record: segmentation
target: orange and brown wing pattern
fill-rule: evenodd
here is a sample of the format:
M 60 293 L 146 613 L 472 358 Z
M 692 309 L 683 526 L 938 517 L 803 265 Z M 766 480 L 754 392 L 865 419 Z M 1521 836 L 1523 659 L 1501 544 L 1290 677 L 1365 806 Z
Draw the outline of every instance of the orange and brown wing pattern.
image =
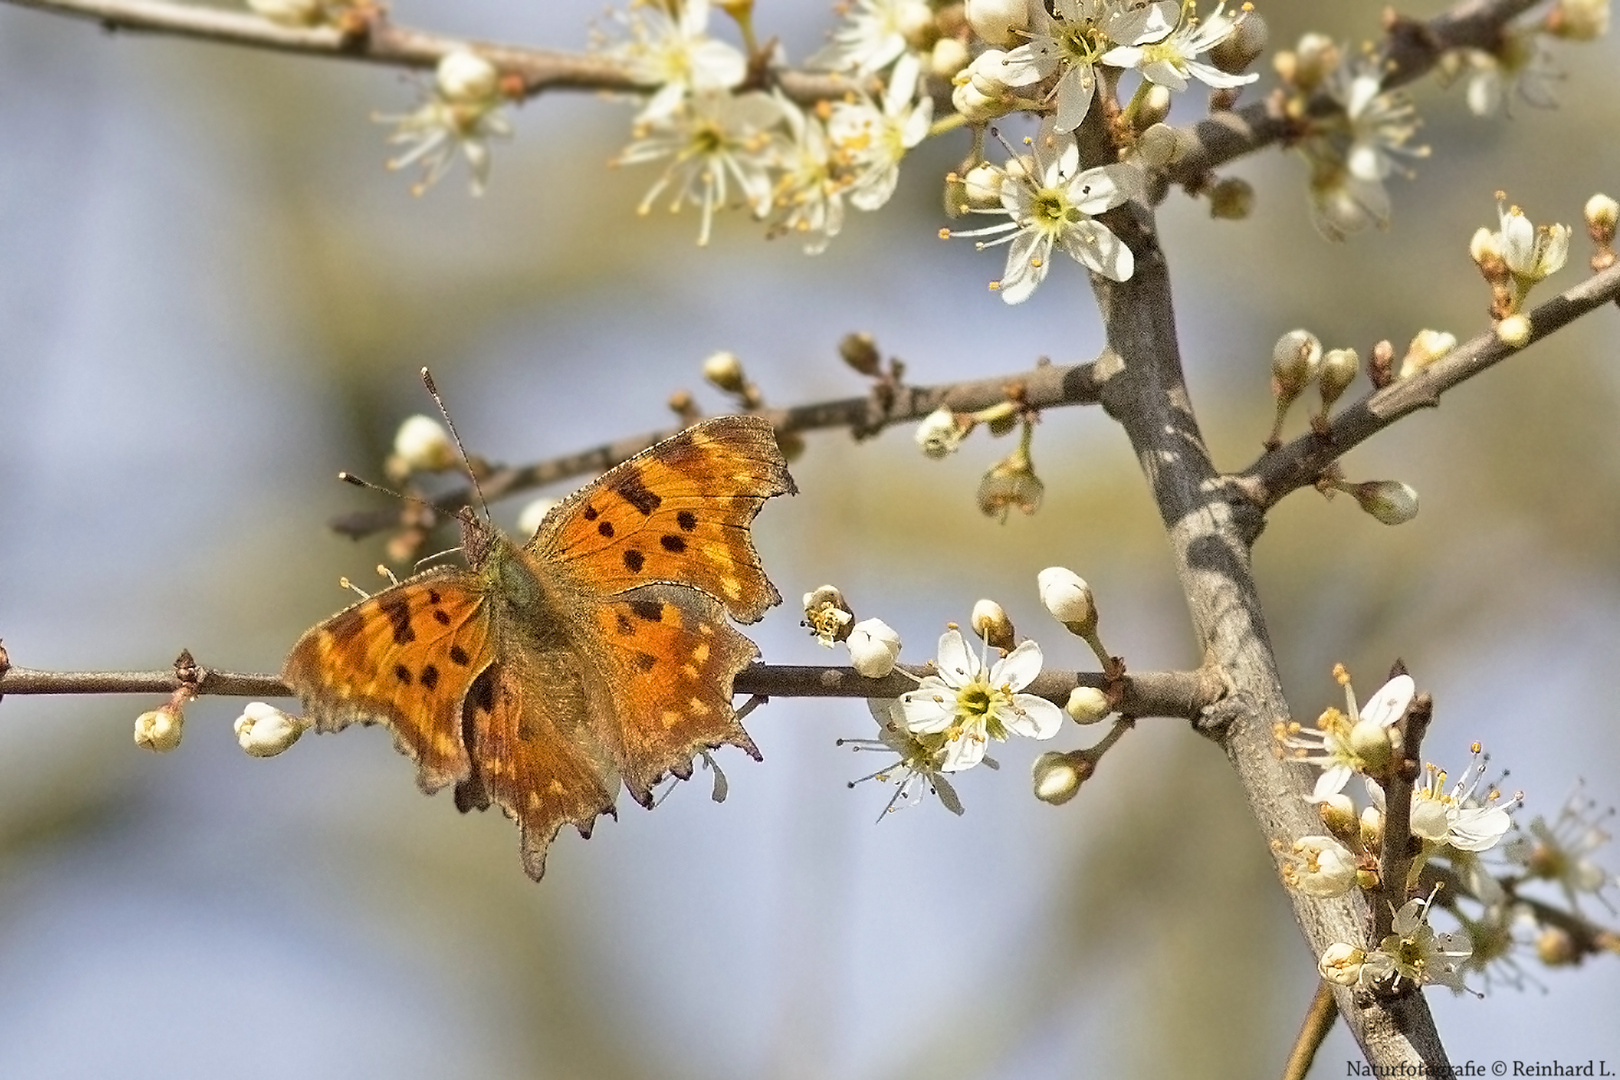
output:
M 418 764 L 418 786 L 429 793 L 468 777 L 472 768 L 462 738 L 462 703 L 475 679 L 495 658 L 487 599 L 477 580 L 465 571 L 442 567 L 401 583 L 348 608 L 305 633 L 295 645 L 284 666 L 282 678 L 301 699 L 308 717 L 322 733 L 339 730 L 351 723 L 383 723 L 393 731 L 397 748 Z
M 519 824 L 521 857 L 526 873 L 536 881 L 543 875 L 547 849 L 564 823 L 571 823 L 588 839 L 597 815 L 612 814 L 619 784 L 609 753 L 588 726 L 583 683 L 567 666 L 557 666 L 558 658 L 524 656 L 519 663 L 497 662 L 474 681 L 465 706 L 466 739 L 472 750 L 473 771 L 455 790 L 459 809 L 486 808 L 492 800 Z
M 600 604 L 593 613 L 598 639 L 592 651 L 603 674 L 611 702 L 602 732 L 614 753 L 626 787 L 642 806 L 652 805 L 651 787 L 667 773 L 688 779 L 696 751 L 731 744 L 759 759 L 761 754 L 735 717 L 731 702 L 734 676 L 759 655 L 754 643 L 730 627 L 719 602 L 693 589 L 664 583 L 640 587 Z
M 795 491 L 769 422 L 754 416 L 727 416 L 704 421 L 614 467 L 553 510 L 525 550 L 563 569 L 582 590 L 605 597 L 661 580 L 691 585 L 717 598 L 738 621 L 755 622 L 781 598 L 764 573 L 748 528 L 766 498 Z

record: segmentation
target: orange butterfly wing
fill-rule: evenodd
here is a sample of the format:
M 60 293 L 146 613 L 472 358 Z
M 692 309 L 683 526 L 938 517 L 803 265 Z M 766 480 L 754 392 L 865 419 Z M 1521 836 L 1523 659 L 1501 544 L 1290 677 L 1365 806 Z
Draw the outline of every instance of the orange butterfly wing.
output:
M 524 550 L 565 571 L 582 591 L 608 597 L 659 580 L 689 585 L 715 598 L 738 621 L 755 622 L 781 597 L 765 575 L 748 527 L 766 499 L 795 491 L 769 422 L 756 416 L 726 416 L 703 421 L 616 466 L 553 509 Z
M 462 736 L 462 704 L 473 682 L 495 659 L 487 592 L 476 575 L 456 568 L 438 568 L 396 585 L 350 607 L 304 633 L 290 653 L 281 676 L 299 697 L 319 732 L 334 732 L 354 723 L 383 723 L 392 730 L 397 748 L 418 764 L 418 785 L 428 794 L 469 777 L 472 768 Z

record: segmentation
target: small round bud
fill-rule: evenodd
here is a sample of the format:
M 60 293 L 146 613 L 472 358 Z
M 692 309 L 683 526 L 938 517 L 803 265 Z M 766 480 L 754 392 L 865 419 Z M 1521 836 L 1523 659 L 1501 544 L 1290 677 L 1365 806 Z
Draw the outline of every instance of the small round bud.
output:
M 743 392 L 746 385 L 746 377 L 741 360 L 733 352 L 719 351 L 710 355 L 703 363 L 703 374 L 705 379 L 717 388 L 725 392 L 734 394 Z
M 1136 147 L 1137 158 L 1148 168 L 1164 169 L 1171 165 L 1179 158 L 1184 148 L 1176 130 L 1162 122 L 1146 128 L 1138 139 Z
M 1079 791 L 1090 770 L 1078 768 L 1071 756 L 1058 752 L 1044 752 L 1036 759 L 1032 767 L 1033 790 L 1036 798 L 1051 805 L 1061 805 L 1071 800 Z
M 1079 686 L 1072 690 L 1064 707 L 1066 712 L 1080 725 L 1089 725 L 1105 719 L 1111 711 L 1107 697 L 1101 690 L 1087 686 Z
M 182 741 L 184 720 L 182 710 L 171 701 L 156 709 L 142 713 L 137 718 L 134 729 L 134 741 L 140 747 L 159 753 L 169 752 L 177 748 Z
M 1228 74 L 1242 74 L 1264 52 L 1269 35 L 1269 29 L 1265 21 L 1257 13 L 1250 11 L 1239 18 L 1231 33 L 1210 51 L 1210 60 L 1216 68 Z
M 234 723 L 233 728 L 243 749 L 254 757 L 270 757 L 280 754 L 296 742 L 310 725 L 304 718 L 289 715 L 263 702 L 250 702 Z
M 281 25 L 301 27 L 314 25 L 323 19 L 325 0 L 248 0 L 248 6 L 252 11 L 268 21 Z
M 1605 35 L 1608 31 L 1610 19 L 1610 0 L 1561 0 L 1548 14 L 1545 21 L 1546 28 L 1553 35 L 1567 40 L 1590 41 Z
M 846 640 L 850 635 L 854 618 L 853 612 L 838 589 L 830 585 L 824 585 L 803 596 L 805 619 L 803 623 L 824 647 L 831 648 L 836 641 Z
M 1358 352 L 1353 349 L 1334 349 L 1325 353 L 1319 371 L 1319 390 L 1323 404 L 1324 414 L 1354 380 L 1359 372 L 1360 362 Z
M 1072 632 L 1083 637 L 1095 631 L 1098 619 L 1093 594 L 1085 580 L 1064 567 L 1048 567 L 1038 574 L 1038 591 L 1043 606 Z
M 529 502 L 520 513 L 517 522 L 517 529 L 520 536 L 531 537 L 537 532 L 546 515 L 559 503 L 557 499 L 542 497 Z
M 970 170 L 963 179 L 963 195 L 969 207 L 976 209 L 993 209 L 1001 206 L 1001 193 L 1006 173 L 1000 168 L 987 162 L 982 162 Z
M 1571 936 L 1566 930 L 1554 927 L 1547 927 L 1538 938 L 1535 947 L 1538 958 L 1549 967 L 1564 966 L 1575 962 L 1579 957 L 1579 953 Z
M 1381 850 L 1384 830 L 1384 814 L 1375 806 L 1367 806 L 1362 811 L 1359 822 L 1361 843 L 1364 849 L 1375 852 Z
M 1366 958 L 1364 949 L 1345 943 L 1337 942 L 1329 945 L 1319 961 L 1318 967 L 1319 973 L 1326 981 L 1340 985 L 1349 986 L 1354 985 L 1359 981 Z
M 1617 223 L 1620 219 L 1620 202 L 1602 193 L 1592 195 L 1584 206 L 1584 217 L 1589 230 L 1596 234 L 1601 230 L 1606 232 L 1608 240 L 1612 240 L 1616 234 Z
M 1324 825 L 1332 835 L 1344 842 L 1359 841 L 1359 825 L 1353 802 L 1350 797 L 1341 792 L 1336 792 L 1327 796 L 1317 803 L 1317 812 Z
M 1168 117 L 1172 103 L 1172 94 L 1168 88 L 1154 83 L 1139 100 L 1136 110 L 1131 119 L 1134 127 L 1139 131 L 1144 133 L 1156 125 L 1164 122 Z
M 881 678 L 893 671 L 902 646 L 899 634 L 880 619 L 872 618 L 856 623 L 851 630 L 846 643 L 850 653 L 852 666 L 861 675 L 868 678 Z
M 1332 38 L 1318 33 L 1306 33 L 1300 40 L 1293 54 L 1292 74 L 1291 83 L 1305 93 L 1313 92 L 1326 77 L 1339 67 L 1341 58 L 1339 46 Z
M 940 406 L 920 423 L 915 435 L 916 441 L 927 457 L 938 459 L 943 458 L 956 451 L 963 439 L 971 428 L 960 423 L 956 414 L 947 406 Z
M 928 67 L 931 73 L 938 78 L 949 80 L 953 78 L 970 63 L 971 58 L 968 49 L 957 37 L 941 37 L 935 44 L 930 54 Z
M 1349 491 L 1364 511 L 1385 525 L 1399 525 L 1411 520 L 1418 514 L 1418 494 L 1410 485 L 1396 481 L 1373 481 L 1349 486 Z
M 1469 253 L 1472 260 L 1490 275 L 1488 268 L 1495 267 L 1505 269 L 1499 234 L 1480 226 L 1470 239 Z
M 1216 183 L 1208 192 L 1210 203 L 1210 215 L 1213 219 L 1226 220 L 1242 220 L 1250 217 L 1255 201 L 1254 189 L 1247 181 L 1234 177 L 1228 177 Z
M 458 104 L 477 104 L 491 101 L 498 94 L 499 76 L 496 68 L 485 58 L 469 50 L 459 49 L 446 54 L 438 63 L 435 78 L 439 92 L 447 101 Z
M 1004 522 L 1011 509 L 1017 509 L 1028 515 L 1037 511 L 1044 495 L 1044 484 L 1035 473 L 1029 455 L 1021 450 L 1013 453 L 986 472 L 981 480 L 976 496 L 979 509 L 987 516 L 998 517 Z
M 1305 836 L 1295 842 L 1282 871 L 1285 883 L 1302 894 L 1319 898 L 1330 898 L 1344 895 L 1357 885 L 1357 862 L 1353 854 L 1335 838 L 1328 836 Z
M 915 45 L 923 41 L 935 31 L 935 21 L 933 12 L 928 3 L 923 0 L 900 0 L 894 6 L 894 24 L 909 44 Z
M 984 639 L 991 647 L 1010 651 L 1016 645 L 1014 625 L 1001 605 L 991 600 L 981 598 L 973 607 L 970 624 L 975 634 Z
M 1028 29 L 1029 11 L 1027 0 L 966 0 L 966 18 L 975 35 L 989 45 L 1003 48 L 1020 44 L 1025 39 L 1017 32 Z
M 1299 395 L 1316 376 L 1323 352 L 1319 338 L 1303 328 L 1290 331 L 1280 336 L 1273 348 L 1272 367 L 1275 394 L 1280 398 L 1291 401 Z
M 1533 329 L 1530 319 L 1522 313 L 1516 313 L 1505 318 L 1496 324 L 1494 329 L 1497 339 L 1503 344 L 1511 348 L 1522 348 L 1530 342 Z
M 405 473 L 441 471 L 456 467 L 458 458 L 454 445 L 441 422 L 423 415 L 415 415 L 406 419 L 397 430 L 394 442 L 394 454 Z
M 1456 347 L 1457 341 L 1454 335 L 1424 328 L 1414 336 L 1403 359 L 1399 374 L 1399 378 L 1408 378 L 1442 358 Z
M 872 335 L 864 332 L 854 332 L 845 335 L 839 342 L 838 347 L 839 354 L 846 364 L 862 375 L 875 376 L 880 372 L 882 358 Z

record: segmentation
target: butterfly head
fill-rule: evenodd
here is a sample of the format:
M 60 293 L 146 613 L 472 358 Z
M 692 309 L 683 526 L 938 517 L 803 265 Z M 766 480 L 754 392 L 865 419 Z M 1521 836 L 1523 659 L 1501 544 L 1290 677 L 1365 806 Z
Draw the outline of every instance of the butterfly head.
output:
M 461 534 L 461 547 L 464 558 L 470 567 L 476 571 L 487 563 L 492 552 L 500 542 L 499 534 L 491 523 L 479 517 L 471 507 L 463 506 L 456 512 Z

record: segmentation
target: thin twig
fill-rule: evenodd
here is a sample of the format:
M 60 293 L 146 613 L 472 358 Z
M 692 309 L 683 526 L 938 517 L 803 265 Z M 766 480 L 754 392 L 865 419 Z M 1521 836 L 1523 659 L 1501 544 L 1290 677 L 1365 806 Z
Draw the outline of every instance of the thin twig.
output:
M 863 678 L 851 668 L 836 666 L 756 664 L 737 674 L 733 692 L 771 697 L 891 698 L 916 687 L 916 680 L 897 673 L 881 679 Z M 55 672 L 14 667 L 0 674 L 0 695 L 170 694 L 181 684 L 175 670 Z M 1221 696 L 1225 689 L 1205 671 L 1137 673 L 1130 675 L 1120 709 L 1132 716 L 1191 719 Z M 268 698 L 293 696 L 291 690 L 277 675 L 233 672 L 199 668 L 193 685 L 198 695 Z M 1101 673 L 1045 671 L 1026 688 L 1028 692 L 1061 703 L 1077 685 L 1103 689 L 1107 681 Z M 927 675 L 929 667 L 908 667 L 915 676 Z
M 1282 1073 L 1282 1080 L 1303 1080 L 1308 1075 L 1316 1053 L 1337 1020 L 1339 1015 L 1331 984 L 1323 980 L 1318 984 Z
M 1314 484 L 1328 465 L 1358 444 L 1416 410 L 1437 405 L 1441 394 L 1530 346 L 1515 349 L 1502 343 L 1492 331 L 1486 331 L 1467 341 L 1421 371 L 1373 393 L 1345 409 L 1329 426 L 1326 435 L 1306 434 L 1259 458 L 1251 467 L 1227 480 L 1260 509 L 1267 509 L 1294 490 Z M 1530 313 L 1531 344 L 1565 327 L 1579 317 L 1620 298 L 1620 263 L 1546 302 Z
M 648 93 L 656 87 L 635 83 L 620 64 L 605 56 L 571 53 L 455 37 L 393 24 L 380 12 L 372 16 L 361 33 L 347 33 L 336 26 L 290 27 L 279 25 L 252 13 L 162 0 L 3 0 L 10 4 L 95 21 L 107 30 L 155 34 L 290 53 L 416 69 L 432 69 L 446 53 L 473 48 L 505 74 L 519 76 L 529 97 L 550 90 Z M 773 71 L 771 81 L 793 99 L 805 102 L 840 98 L 854 87 L 848 80 L 823 72 Z
M 1033 410 L 1098 402 L 1103 384 L 1119 369 L 1118 359 L 1109 355 L 1095 361 L 1073 365 L 1040 364 L 1028 371 L 970 381 L 927 387 L 891 387 L 891 393 L 833 400 L 760 412 L 782 433 L 841 428 L 872 434 L 895 424 L 918 420 L 945 404 L 960 412 L 976 411 L 1007 400 L 1011 388 L 1016 388 L 1023 403 Z M 670 429 L 617 440 L 578 452 L 522 466 L 497 466 L 481 481 L 485 496 L 491 501 L 548 484 L 604 471 L 678 431 Z M 330 523 L 334 530 L 357 539 L 400 524 L 400 509 L 393 508 L 342 515 Z M 434 499 L 435 505 L 453 513 L 472 498 L 470 487 L 456 488 Z

